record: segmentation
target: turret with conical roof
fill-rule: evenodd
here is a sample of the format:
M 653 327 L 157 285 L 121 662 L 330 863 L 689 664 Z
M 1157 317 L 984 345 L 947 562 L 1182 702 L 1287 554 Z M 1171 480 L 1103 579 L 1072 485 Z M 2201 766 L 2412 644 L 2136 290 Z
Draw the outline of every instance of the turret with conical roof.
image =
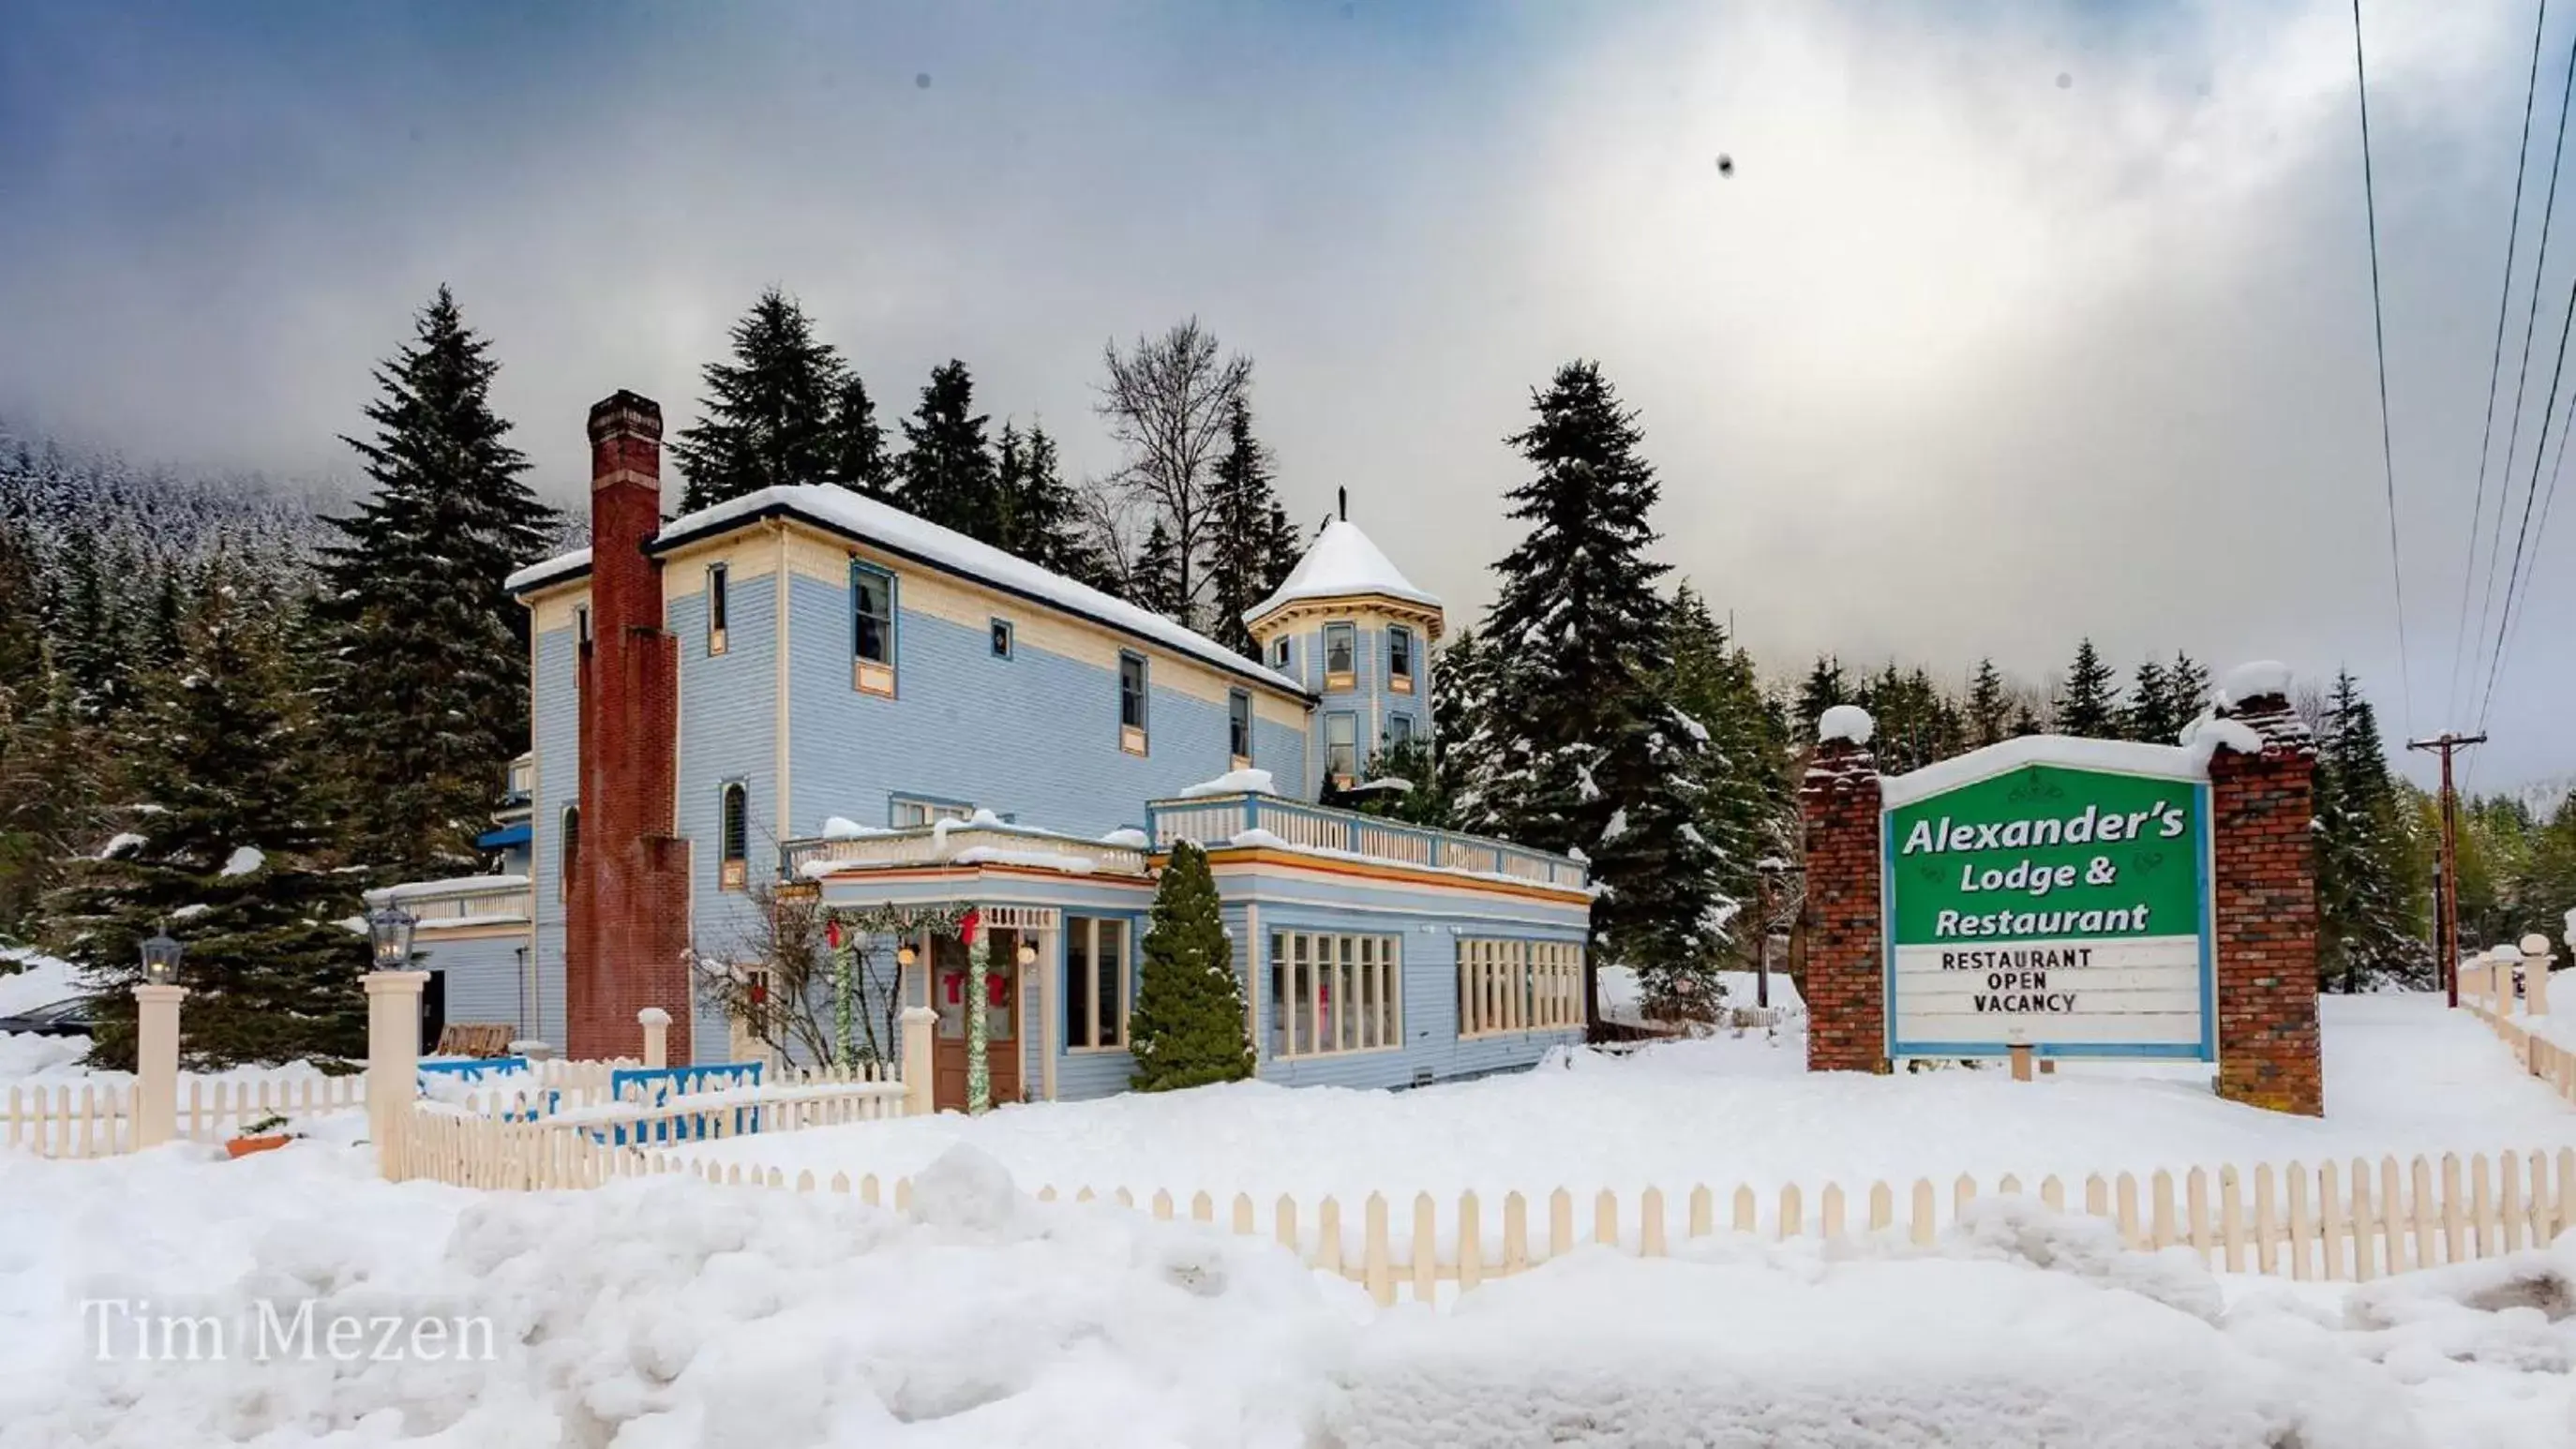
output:
M 1320 695 L 1309 776 L 1350 784 L 1365 776 L 1377 751 L 1406 740 L 1430 738 L 1433 714 L 1429 649 L 1446 629 L 1439 598 L 1413 585 L 1359 527 L 1339 517 L 1330 521 L 1278 591 L 1245 613 L 1245 621 L 1269 665 Z

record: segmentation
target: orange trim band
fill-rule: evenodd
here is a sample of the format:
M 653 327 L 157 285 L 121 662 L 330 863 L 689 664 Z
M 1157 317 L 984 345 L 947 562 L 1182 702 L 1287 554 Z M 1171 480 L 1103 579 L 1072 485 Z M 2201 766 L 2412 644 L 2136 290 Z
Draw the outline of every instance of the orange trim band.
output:
M 1287 867 L 1327 874 L 1400 881 L 1571 905 L 1590 906 L 1591 898 L 1587 892 L 1528 883 L 1514 883 L 1395 863 L 1351 861 L 1267 847 L 1222 847 L 1209 853 L 1211 869 L 1221 871 L 1231 867 Z M 1168 857 L 1160 854 L 1155 857 L 1158 865 Z

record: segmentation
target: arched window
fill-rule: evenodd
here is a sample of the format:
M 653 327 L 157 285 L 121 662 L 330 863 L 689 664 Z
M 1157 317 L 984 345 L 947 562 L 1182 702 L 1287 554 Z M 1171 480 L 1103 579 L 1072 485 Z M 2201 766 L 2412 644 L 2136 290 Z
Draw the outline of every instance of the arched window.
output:
M 561 825 L 559 884 L 559 897 L 568 900 L 579 868 L 580 812 L 577 803 L 564 806 L 560 817 Z
M 745 888 L 747 873 L 747 798 L 745 786 L 739 782 L 728 782 L 720 788 L 719 830 L 721 857 L 719 885 L 722 890 L 740 890 Z

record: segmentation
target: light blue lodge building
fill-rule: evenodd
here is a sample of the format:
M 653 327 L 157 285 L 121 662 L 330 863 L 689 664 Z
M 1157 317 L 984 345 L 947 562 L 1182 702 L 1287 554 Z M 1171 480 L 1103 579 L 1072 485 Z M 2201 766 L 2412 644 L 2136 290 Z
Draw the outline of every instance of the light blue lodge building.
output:
M 1106 1096 L 1128 1084 L 1126 1034 L 1161 853 L 1184 839 L 1208 848 L 1264 1080 L 1398 1087 L 1521 1067 L 1580 1035 L 1589 883 L 1578 859 L 1318 806 L 1325 782 L 1359 783 L 1379 749 L 1430 733 L 1442 610 L 1348 520 L 1330 522 L 1284 586 L 1247 615 L 1259 662 L 1142 609 L 854 492 L 823 485 L 776 487 L 666 521 L 658 513 L 659 409 L 623 393 L 594 410 L 594 547 L 521 570 L 507 585 L 531 612 L 532 739 L 490 836 L 496 874 L 393 889 L 416 917 L 436 1015 L 448 1023 L 495 1023 L 586 1056 L 614 1051 L 640 1002 L 674 1014 L 674 1060 L 739 1061 L 774 1052 L 705 986 L 709 970 L 759 972 L 757 895 L 814 892 L 827 908 L 973 907 L 994 935 L 989 996 L 996 1100 Z M 963 1104 L 965 948 L 924 934 L 901 970 L 901 999 L 939 1010 L 939 1104 Z

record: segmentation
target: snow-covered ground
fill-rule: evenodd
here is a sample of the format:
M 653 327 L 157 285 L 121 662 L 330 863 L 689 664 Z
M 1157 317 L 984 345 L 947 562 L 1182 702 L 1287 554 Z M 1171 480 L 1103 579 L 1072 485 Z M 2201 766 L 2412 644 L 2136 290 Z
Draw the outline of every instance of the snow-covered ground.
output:
M 2326 1118 L 2289 1117 L 2217 1100 L 2206 1068 L 2073 1064 L 2027 1085 L 1998 1070 L 1955 1069 L 1893 1077 L 1807 1073 L 1794 1031 L 1656 1044 L 1623 1056 L 1576 1050 L 1529 1072 L 1401 1093 L 1243 1083 L 1179 1094 L 1001 1108 L 977 1120 L 951 1114 L 708 1143 L 701 1156 L 796 1169 L 905 1176 L 961 1141 L 994 1155 L 1023 1183 L 1110 1190 L 1319 1195 L 1577 1190 L 1802 1185 L 1927 1178 L 2061 1175 L 2359 1156 L 2576 1146 L 2576 1112 L 2515 1068 L 2510 1053 L 2483 1025 L 2430 996 L 2325 997 Z
M 2026 1203 L 1989 1203 L 1927 1253 L 1881 1243 L 1824 1250 L 1720 1236 L 1654 1262 L 1592 1249 L 1465 1296 L 1454 1309 L 1374 1308 L 1355 1286 L 1308 1272 L 1266 1243 L 1103 1206 L 1035 1203 L 971 1150 L 930 1166 L 909 1215 L 839 1198 L 654 1178 L 582 1193 L 500 1194 L 376 1182 L 366 1149 L 316 1142 L 230 1164 L 187 1144 L 86 1164 L 0 1155 L 0 1447 L 413 1444 L 461 1448 L 863 1445 L 1002 1446 L 1910 1445 L 2560 1449 L 2576 1439 L 2576 1235 L 2554 1250 L 2358 1288 L 2214 1280 L 2184 1254 L 2123 1253 L 2100 1225 L 2050 1216 Z M 217 1324 L 225 1355 L 151 1335 L 145 1362 L 123 1302 Z M 314 1352 L 259 1334 L 311 1305 Z M 376 1320 L 445 1324 L 428 1340 L 404 1327 L 384 1359 Z M 325 1336 L 335 1320 L 361 1325 L 341 1358 Z

